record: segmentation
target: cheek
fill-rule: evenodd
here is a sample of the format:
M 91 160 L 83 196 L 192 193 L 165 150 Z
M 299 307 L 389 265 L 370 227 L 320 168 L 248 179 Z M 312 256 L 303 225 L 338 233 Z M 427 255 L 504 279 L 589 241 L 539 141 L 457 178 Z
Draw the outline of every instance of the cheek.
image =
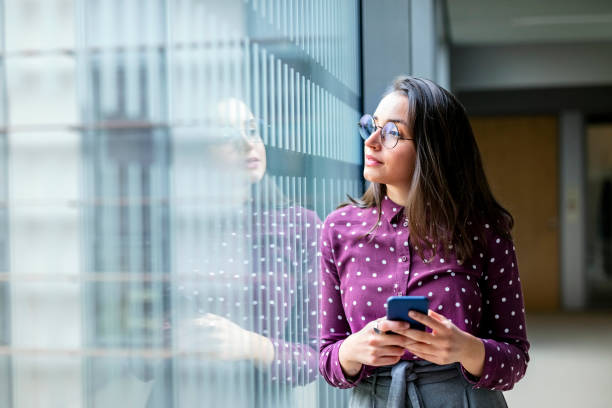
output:
M 402 181 L 410 181 L 412 177 L 414 171 L 415 163 L 415 156 L 412 151 L 409 151 L 404 154 L 400 155 L 393 160 L 391 168 L 392 174 L 397 175 L 397 178 Z

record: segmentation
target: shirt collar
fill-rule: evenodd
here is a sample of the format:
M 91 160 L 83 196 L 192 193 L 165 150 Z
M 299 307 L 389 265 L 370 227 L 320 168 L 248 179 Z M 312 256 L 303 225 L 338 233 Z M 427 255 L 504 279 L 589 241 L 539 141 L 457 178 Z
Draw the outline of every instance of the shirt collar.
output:
M 398 222 L 398 216 L 403 213 L 404 207 L 396 203 L 389 198 L 386 194 L 382 200 L 381 204 L 382 218 L 386 219 L 390 223 Z

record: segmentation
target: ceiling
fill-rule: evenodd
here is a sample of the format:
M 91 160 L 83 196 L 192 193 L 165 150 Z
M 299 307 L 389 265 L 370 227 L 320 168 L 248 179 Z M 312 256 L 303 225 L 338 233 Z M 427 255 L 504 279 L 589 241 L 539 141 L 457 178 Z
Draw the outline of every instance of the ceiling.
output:
M 465 0 L 446 0 L 450 30 L 451 42 L 456 45 L 513 44 L 538 43 L 612 42 L 612 0 Z

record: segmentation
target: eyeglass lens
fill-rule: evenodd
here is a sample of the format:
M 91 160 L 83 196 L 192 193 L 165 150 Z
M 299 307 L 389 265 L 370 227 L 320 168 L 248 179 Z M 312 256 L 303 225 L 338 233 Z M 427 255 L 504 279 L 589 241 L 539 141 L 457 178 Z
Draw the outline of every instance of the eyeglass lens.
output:
M 392 122 L 388 122 L 382 127 L 381 134 L 381 141 L 384 146 L 389 148 L 393 148 L 397 143 L 399 136 L 399 132 L 396 125 Z M 372 116 L 368 114 L 364 114 L 361 118 L 359 122 L 359 130 L 361 137 L 365 140 L 369 138 L 371 134 L 375 132 L 377 127 Z

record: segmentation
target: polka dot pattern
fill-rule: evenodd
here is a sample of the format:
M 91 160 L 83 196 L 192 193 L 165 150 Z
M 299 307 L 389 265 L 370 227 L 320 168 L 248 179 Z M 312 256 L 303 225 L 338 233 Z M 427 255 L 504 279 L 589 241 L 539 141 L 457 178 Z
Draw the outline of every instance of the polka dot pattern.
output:
M 476 378 L 462 368 L 463 375 L 476 388 L 508 390 L 524 376 L 529 358 L 529 343 L 526 336 L 524 305 L 513 242 L 483 224 L 481 233 L 484 239 L 476 239 L 474 244 L 486 247 L 466 262 L 457 259 L 451 245 L 444 254 L 441 246 L 436 249 L 436 257 L 425 251 L 426 259 L 420 257 L 417 249 L 410 241 L 410 232 L 403 222 L 403 208 L 386 197 L 381 204 L 381 220 L 373 235 L 363 237 L 377 222 L 379 214 L 376 209 L 363 209 L 350 205 L 337 210 L 328 215 L 321 230 L 321 282 L 322 300 L 331 298 L 333 302 L 321 302 L 321 340 L 319 370 L 328 383 L 339 388 L 351 388 L 373 373 L 374 367 L 364 366 L 353 381 L 346 378 L 338 362 L 338 351 L 347 334 L 359 331 L 369 322 L 386 315 L 386 304 L 388 296 L 407 295 L 427 296 L 431 308 L 449 319 L 460 329 L 477 337 L 483 342 L 485 350 L 485 363 L 482 375 Z M 420 359 L 406 350 L 403 359 Z M 340 291 L 332 290 L 336 286 L 340 287 Z M 354 287 L 362 290 L 350 290 Z

